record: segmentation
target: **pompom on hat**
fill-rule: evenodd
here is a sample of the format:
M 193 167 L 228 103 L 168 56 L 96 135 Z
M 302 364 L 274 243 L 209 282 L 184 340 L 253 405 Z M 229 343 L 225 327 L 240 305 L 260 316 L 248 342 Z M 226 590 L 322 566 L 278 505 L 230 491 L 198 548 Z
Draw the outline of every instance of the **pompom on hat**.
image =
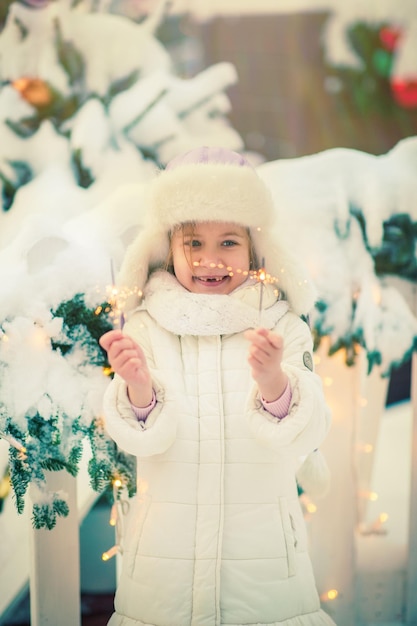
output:
M 308 313 L 314 305 L 315 292 L 297 258 L 289 252 L 289 246 L 280 236 L 278 218 L 279 212 L 275 208 L 271 193 L 254 168 L 241 154 L 221 147 L 199 147 L 176 157 L 150 181 L 145 199 L 143 226 L 138 235 L 128 248 L 117 280 L 119 289 L 139 292 L 143 290 L 149 274 L 156 269 L 164 267 L 169 256 L 170 234 L 173 228 L 188 222 L 233 222 L 248 228 L 258 260 L 265 257 L 266 270 L 276 281 L 277 287 L 284 292 L 293 310 L 299 315 Z M 128 298 L 127 311 L 138 304 L 138 296 Z

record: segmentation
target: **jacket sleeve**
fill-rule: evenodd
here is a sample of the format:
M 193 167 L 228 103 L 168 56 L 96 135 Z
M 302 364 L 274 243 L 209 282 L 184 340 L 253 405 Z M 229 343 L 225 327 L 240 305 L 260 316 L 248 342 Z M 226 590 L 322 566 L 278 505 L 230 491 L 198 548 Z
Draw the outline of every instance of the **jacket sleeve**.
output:
M 123 451 L 136 456 L 151 456 L 165 452 L 172 444 L 176 437 L 178 418 L 178 409 L 175 409 L 175 402 L 169 401 L 164 397 L 164 390 L 154 374 L 154 360 L 148 334 L 146 330 L 146 324 L 139 323 L 134 318 L 131 323 L 126 325 L 125 332 L 133 337 L 141 346 L 145 353 L 152 376 L 157 402 L 145 421 L 138 420 L 133 411 L 127 392 L 127 385 L 123 379 L 116 375 L 109 385 L 104 395 L 103 406 L 106 430 L 109 435 Z
M 288 416 L 281 420 L 274 417 L 263 408 L 256 385 L 255 384 L 249 398 L 248 411 L 249 426 L 254 437 L 264 445 L 275 450 L 286 448 L 294 455 L 301 456 L 308 454 L 322 443 L 330 427 L 330 412 L 325 401 L 321 379 L 313 370 L 313 344 L 311 332 L 307 324 L 294 314 L 289 312 L 280 321 L 275 331 L 284 337 L 284 351 L 282 367 L 288 377 L 292 392 L 292 398 L 289 410 Z

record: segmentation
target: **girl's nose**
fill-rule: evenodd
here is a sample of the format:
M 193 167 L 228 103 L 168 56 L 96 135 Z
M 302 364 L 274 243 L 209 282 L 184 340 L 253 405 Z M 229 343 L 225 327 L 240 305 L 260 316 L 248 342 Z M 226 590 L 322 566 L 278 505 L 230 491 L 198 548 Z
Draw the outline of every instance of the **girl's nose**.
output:
M 204 246 L 204 248 L 200 249 L 196 255 L 196 259 L 199 263 L 199 265 L 203 265 L 205 267 L 216 267 L 221 261 L 218 249 L 214 246 Z
M 197 256 L 197 258 L 199 265 L 209 268 L 213 268 L 221 264 L 221 260 L 219 256 L 217 251 L 213 250 L 205 250 L 200 252 Z

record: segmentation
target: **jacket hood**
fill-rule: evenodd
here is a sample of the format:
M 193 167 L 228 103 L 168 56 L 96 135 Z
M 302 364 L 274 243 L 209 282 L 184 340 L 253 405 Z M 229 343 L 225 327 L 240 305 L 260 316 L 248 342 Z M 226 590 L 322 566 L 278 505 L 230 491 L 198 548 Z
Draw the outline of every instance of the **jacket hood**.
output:
M 148 278 L 153 271 L 164 267 L 169 256 L 169 238 L 171 230 L 182 223 L 212 221 L 237 223 L 248 228 L 258 260 L 265 259 L 265 267 L 271 281 L 279 290 L 283 291 L 292 309 L 299 315 L 308 313 L 314 305 L 315 293 L 312 283 L 308 280 L 306 271 L 280 235 L 279 228 L 279 212 L 275 207 L 270 191 L 247 160 L 241 154 L 221 148 L 199 148 L 176 158 L 149 183 L 145 199 L 143 226 L 137 237 L 128 248 L 117 281 L 120 289 L 126 293 L 135 294 L 126 298 L 126 310 L 136 307 Z

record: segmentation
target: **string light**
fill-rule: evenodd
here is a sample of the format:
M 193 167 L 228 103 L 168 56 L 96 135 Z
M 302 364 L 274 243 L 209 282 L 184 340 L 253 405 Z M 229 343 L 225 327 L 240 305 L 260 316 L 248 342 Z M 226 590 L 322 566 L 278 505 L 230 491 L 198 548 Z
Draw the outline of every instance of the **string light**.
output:
M 372 524 L 368 525 L 362 525 L 359 530 L 362 535 L 380 535 L 387 534 L 388 530 L 384 526 L 389 517 L 387 513 L 383 512 L 378 517 Z
M 300 500 L 303 507 L 306 513 L 307 514 L 311 515 L 317 512 L 317 507 L 316 505 L 305 492 L 300 495 Z
M 40 349 L 44 348 L 50 344 L 50 340 L 45 331 L 38 323 L 35 323 L 34 329 L 29 339 L 29 343 L 32 347 L 36 349 Z
M 12 436 L 7 434 L 0 430 L 0 438 L 4 439 L 6 441 L 13 447 L 19 451 L 21 460 L 25 460 L 27 458 L 26 454 L 25 454 L 27 450 L 26 449 L 19 441 Z
M 278 278 L 268 273 L 264 266 L 265 262 L 262 258 L 262 267 L 257 270 L 244 270 L 241 268 L 235 268 L 231 266 L 226 266 L 226 269 L 223 263 L 219 263 L 217 264 L 213 262 L 208 265 L 212 269 L 225 269 L 229 272 L 241 274 L 244 276 L 248 276 L 251 279 L 257 282 L 261 282 L 267 284 L 276 284 L 280 281 Z M 192 264 L 194 268 L 200 267 L 201 263 L 198 261 L 193 261 Z M 286 270 L 281 267 L 281 274 Z
M 321 595 L 320 596 L 320 600 L 323 602 L 331 601 L 335 600 L 338 596 L 339 594 L 337 590 L 335 589 L 331 589 Z
M 0 501 L 5 499 L 9 494 L 11 490 L 11 485 L 10 476 L 8 470 L 6 470 L 6 472 L 2 478 L 0 480 Z
M 115 503 L 112 505 L 109 523 L 112 526 L 116 526 L 118 517 L 117 508 L 116 504 Z
M 226 270 L 231 278 L 236 273 L 249 278 L 260 285 L 259 296 L 259 326 L 261 326 L 261 321 L 262 313 L 264 285 L 269 284 L 276 285 L 279 281 L 279 279 L 273 276 L 266 271 L 264 258 L 262 258 L 261 267 L 257 270 L 244 270 L 241 268 L 234 268 L 231 266 L 225 266 L 221 263 L 217 264 L 213 262 L 209 263 L 209 267 L 212 269 L 226 269 Z M 193 261 L 192 264 L 195 269 L 202 264 L 198 261 Z M 275 289 L 275 294 L 278 299 L 279 296 L 279 290 Z M 281 273 L 285 273 L 285 268 L 281 268 Z M 306 283 L 309 281 L 305 280 L 302 282 Z M 301 286 L 304 283 L 300 282 Z
M 119 553 L 122 553 L 121 541 L 123 533 L 123 516 L 127 513 L 129 506 L 128 501 L 122 498 L 120 494 L 124 486 L 123 480 L 118 475 L 112 479 L 113 495 L 113 504 L 111 510 L 109 522 L 110 525 L 115 528 L 116 538 L 116 544 L 111 548 L 102 554 L 102 560 L 107 561 Z
M 372 298 L 374 302 L 378 307 L 381 303 L 382 299 L 382 294 L 380 289 L 378 285 L 377 284 L 373 284 L 371 288 L 371 289 Z
M 378 495 L 376 492 L 372 491 L 360 491 L 358 495 L 362 498 L 367 499 L 374 502 L 374 501 L 378 500 Z
M 114 557 L 116 554 L 121 552 L 120 546 L 119 545 L 115 545 L 107 551 L 102 554 L 102 559 L 103 561 L 107 561 Z

